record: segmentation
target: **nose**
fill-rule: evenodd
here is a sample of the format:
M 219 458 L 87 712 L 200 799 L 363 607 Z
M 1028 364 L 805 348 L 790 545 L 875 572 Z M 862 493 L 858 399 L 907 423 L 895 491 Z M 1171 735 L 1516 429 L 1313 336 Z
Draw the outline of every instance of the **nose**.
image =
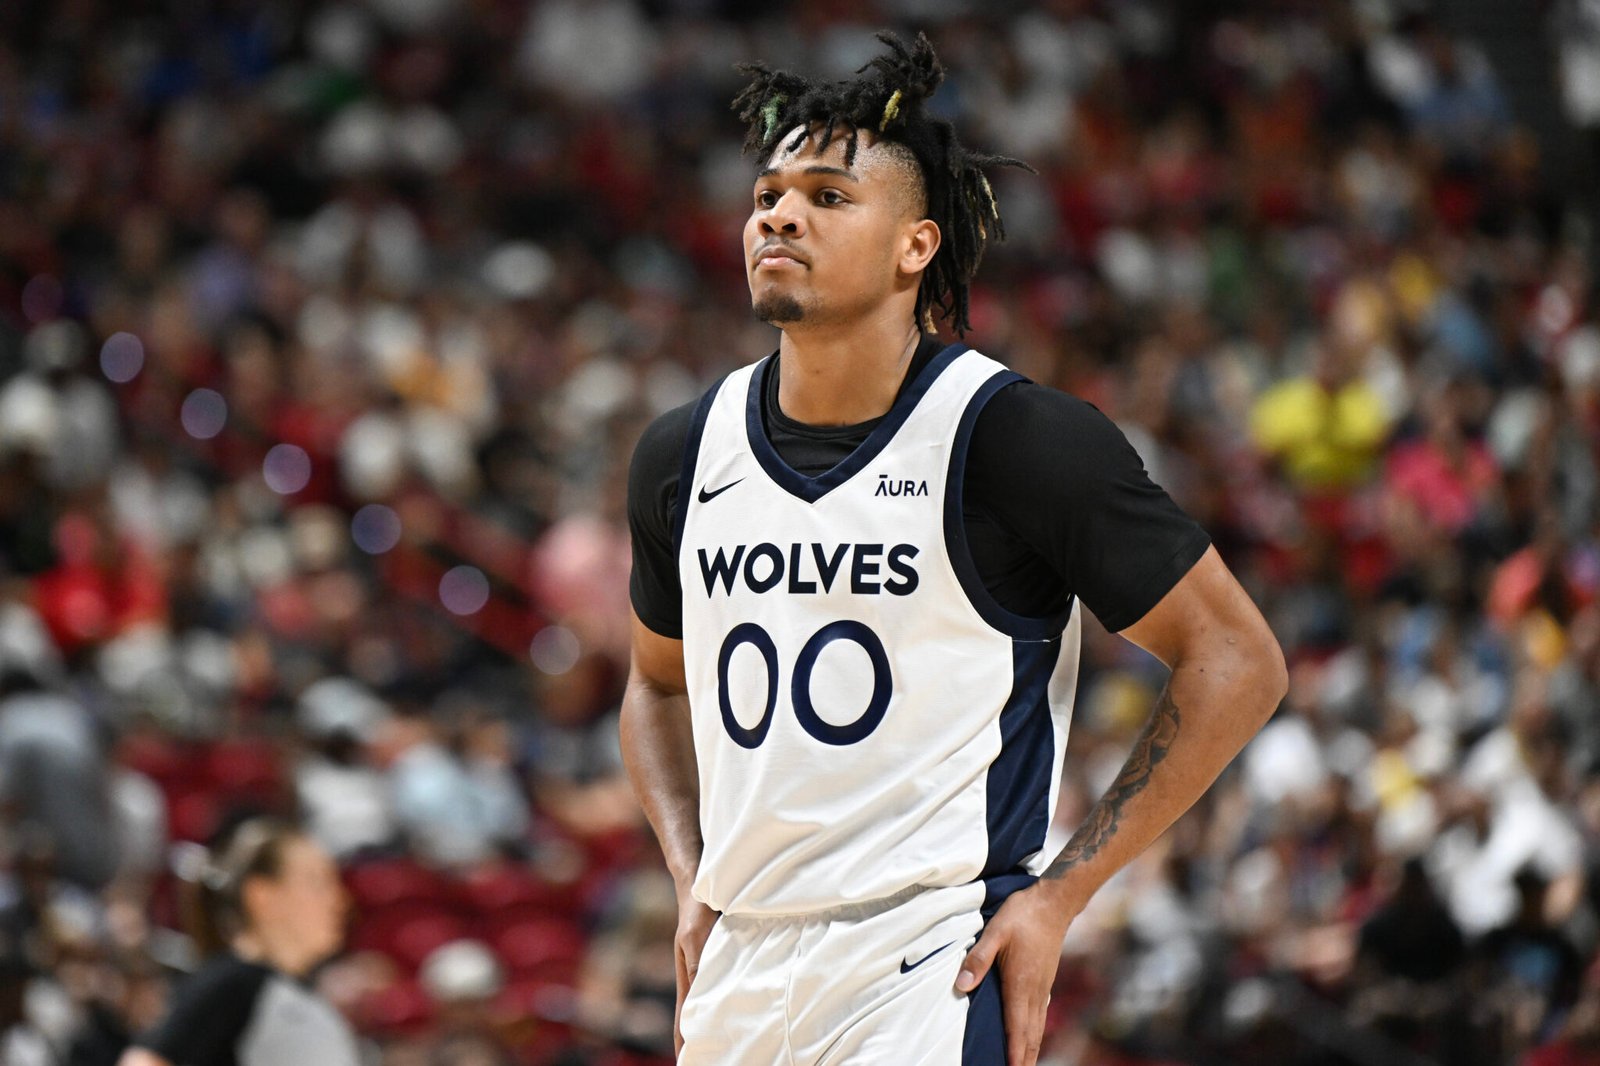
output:
M 772 206 L 761 213 L 759 220 L 760 229 L 763 236 L 782 235 L 788 237 L 799 237 L 804 235 L 804 222 L 803 213 L 800 209 L 804 202 L 804 197 L 795 190 L 790 190 L 782 195 Z

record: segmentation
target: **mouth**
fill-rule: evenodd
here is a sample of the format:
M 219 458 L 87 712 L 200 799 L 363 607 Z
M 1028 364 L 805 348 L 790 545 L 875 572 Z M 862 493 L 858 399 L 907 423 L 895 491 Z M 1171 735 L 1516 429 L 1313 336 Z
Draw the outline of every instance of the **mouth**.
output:
M 808 266 L 807 262 L 798 255 L 783 247 L 772 247 L 759 252 L 755 258 L 754 268 L 758 270 L 765 268 L 774 269 L 789 266 Z

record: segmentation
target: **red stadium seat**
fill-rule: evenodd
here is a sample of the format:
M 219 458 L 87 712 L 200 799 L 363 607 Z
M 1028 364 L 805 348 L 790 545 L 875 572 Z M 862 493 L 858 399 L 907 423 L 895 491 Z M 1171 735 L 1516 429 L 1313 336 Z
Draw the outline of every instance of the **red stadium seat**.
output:
M 389 956 L 408 971 L 415 972 L 428 955 L 446 943 L 473 935 L 473 928 L 452 909 L 442 909 L 422 903 L 404 903 L 363 915 L 348 940 L 354 949 L 375 951 Z
M 273 797 L 282 789 L 284 780 L 279 752 L 268 742 L 260 740 L 231 740 L 216 743 L 204 752 L 203 759 L 206 776 L 219 790 L 232 795 L 242 794 L 261 797 Z
M 490 945 L 511 975 L 518 977 L 554 977 L 573 973 L 584 957 L 587 947 L 587 939 L 579 926 L 560 918 L 535 918 L 501 926 L 490 933 Z
M 636 865 L 646 850 L 646 838 L 638 829 L 624 828 L 586 838 L 582 844 L 588 854 L 588 865 L 590 869 L 611 870 L 630 868 Z
M 403 965 L 414 971 L 436 950 L 446 944 L 472 935 L 472 929 L 454 913 L 438 913 L 433 915 L 415 919 L 399 927 L 393 938 L 391 954 Z
M 218 796 L 207 786 L 192 786 L 168 793 L 168 814 L 169 830 L 173 839 L 201 843 L 208 842 L 219 826 L 224 807 Z
M 387 1035 L 414 1035 L 426 1029 L 433 1021 L 434 1007 L 426 994 L 415 981 L 399 981 L 363 999 L 355 1006 L 356 1022 L 365 1031 Z
M 435 872 L 409 859 L 369 861 L 352 867 L 345 877 L 355 906 L 361 911 L 377 910 L 400 903 L 425 903 L 437 909 L 453 906 L 453 895 L 447 882 Z
M 424 899 L 413 899 L 379 907 L 355 911 L 350 938 L 351 946 L 392 954 L 393 944 L 401 929 L 415 922 L 449 921 L 465 928 L 469 925 L 452 905 Z
M 145 775 L 165 788 L 181 781 L 188 766 L 184 752 L 171 739 L 152 733 L 146 733 L 125 738 L 118 746 L 117 759 L 122 765 Z
M 458 884 L 458 897 L 465 912 L 483 916 L 492 923 L 501 916 L 513 914 L 522 919 L 553 914 L 571 914 L 577 912 L 581 899 L 575 886 L 555 884 L 544 879 L 526 867 L 510 863 L 477 869 Z

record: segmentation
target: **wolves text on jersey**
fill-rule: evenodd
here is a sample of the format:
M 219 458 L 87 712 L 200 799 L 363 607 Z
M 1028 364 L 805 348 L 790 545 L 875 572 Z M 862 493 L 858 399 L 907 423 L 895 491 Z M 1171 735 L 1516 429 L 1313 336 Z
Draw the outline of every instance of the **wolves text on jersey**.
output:
M 786 550 L 774 543 L 717 547 L 713 557 L 704 547 L 697 551 L 708 597 L 715 595 L 718 586 L 730 596 L 739 580 L 753 593 L 765 593 L 781 587 L 790 594 L 830 593 L 837 581 L 852 594 L 875 595 L 884 592 L 903 597 L 915 591 L 920 580 L 912 562 L 921 552 L 915 545 L 901 543 L 885 549 L 882 543 L 790 543 Z M 881 579 L 885 567 L 895 576 L 887 580 Z

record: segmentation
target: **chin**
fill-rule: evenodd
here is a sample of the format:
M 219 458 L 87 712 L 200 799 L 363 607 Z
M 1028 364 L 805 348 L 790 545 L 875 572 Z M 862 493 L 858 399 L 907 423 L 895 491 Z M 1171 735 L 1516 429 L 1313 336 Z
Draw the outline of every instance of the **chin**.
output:
M 805 309 L 796 298 L 787 293 L 769 291 L 753 300 L 752 309 L 759 319 L 770 324 L 779 325 L 801 322 L 805 317 Z

